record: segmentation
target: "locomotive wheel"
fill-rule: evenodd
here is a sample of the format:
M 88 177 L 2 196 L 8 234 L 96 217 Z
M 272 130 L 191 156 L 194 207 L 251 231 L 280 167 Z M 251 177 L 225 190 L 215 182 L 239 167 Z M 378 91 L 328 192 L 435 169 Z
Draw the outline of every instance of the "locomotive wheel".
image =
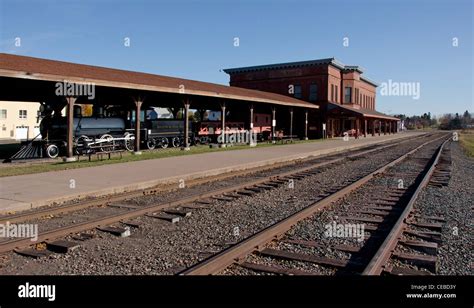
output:
M 127 150 L 131 152 L 134 151 L 134 140 L 132 139 L 130 139 L 134 137 L 134 134 L 128 133 L 128 132 L 124 134 L 124 138 L 126 138 L 128 139 L 124 140 L 124 145 L 126 149 Z
M 100 149 L 102 152 L 107 151 L 114 151 L 115 149 L 115 142 L 114 138 L 110 135 L 109 134 L 105 134 L 100 137 L 100 139 L 108 140 L 106 141 L 108 142 L 102 143 Z
M 172 140 L 172 146 L 175 147 L 179 147 L 181 144 L 181 138 L 179 137 L 173 137 Z
M 49 158 L 54 158 L 58 157 L 59 153 L 59 149 L 56 145 L 52 144 L 51 144 L 47 147 L 46 152 L 46 153 Z
M 167 148 L 168 148 L 169 144 L 169 142 L 168 138 L 164 137 L 163 137 L 159 139 L 159 146 L 164 149 Z
M 82 136 L 78 137 L 75 143 L 75 153 L 78 155 L 82 155 L 84 152 L 85 154 L 85 149 L 87 149 L 87 141 L 89 138 L 85 135 L 80 135 Z
M 146 144 L 148 149 L 151 150 L 155 149 L 156 147 L 156 140 L 154 139 L 150 139 L 148 140 L 147 140 Z

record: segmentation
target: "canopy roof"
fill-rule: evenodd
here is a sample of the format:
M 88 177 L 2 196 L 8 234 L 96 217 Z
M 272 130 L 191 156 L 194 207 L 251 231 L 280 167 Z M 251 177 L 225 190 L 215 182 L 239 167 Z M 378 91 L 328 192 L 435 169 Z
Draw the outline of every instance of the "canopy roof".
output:
M 372 118 L 383 119 L 390 120 L 399 121 L 400 119 L 378 112 L 374 110 L 363 108 L 358 108 L 359 105 L 355 105 L 351 106 L 347 105 L 342 105 L 334 103 L 329 102 L 328 105 L 328 109 L 329 113 L 332 110 L 339 109 L 337 110 L 343 111 L 363 117 Z M 353 106 L 358 106 L 356 107 Z
M 58 61 L 0 53 L 0 77 L 59 82 L 92 83 L 98 86 L 169 93 L 201 96 L 226 100 L 236 100 L 315 109 L 320 107 L 289 96 L 266 92 L 185 79 L 116 69 Z

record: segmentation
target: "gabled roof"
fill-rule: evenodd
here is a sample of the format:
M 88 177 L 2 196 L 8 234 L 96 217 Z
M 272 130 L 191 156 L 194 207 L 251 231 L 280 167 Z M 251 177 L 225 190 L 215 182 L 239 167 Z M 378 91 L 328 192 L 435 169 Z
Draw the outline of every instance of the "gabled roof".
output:
M 394 117 L 390 116 L 374 110 L 364 108 L 360 108 L 354 107 L 347 105 L 339 104 L 328 102 L 328 111 L 338 108 L 351 113 L 361 116 L 369 118 L 373 118 L 390 120 L 394 120 L 398 121 L 401 119 Z
M 237 100 L 316 109 L 320 107 L 289 96 L 272 93 L 192 80 L 145 73 L 94 66 L 51 60 L 22 56 L 0 53 L 0 77 L 4 77 L 59 82 L 67 81 L 72 82 L 92 83 L 99 86 L 122 88 L 170 93 L 182 94 L 191 95 L 195 95 L 232 100 Z

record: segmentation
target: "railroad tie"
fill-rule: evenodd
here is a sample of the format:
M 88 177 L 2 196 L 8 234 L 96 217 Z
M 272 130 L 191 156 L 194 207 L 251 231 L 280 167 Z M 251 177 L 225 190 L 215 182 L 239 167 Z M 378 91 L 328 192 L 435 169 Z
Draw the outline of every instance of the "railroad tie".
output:
M 352 216 L 343 216 L 339 218 L 343 220 L 352 220 L 364 222 L 378 224 L 384 222 L 384 219 L 379 217 L 370 217 Z
M 416 250 L 432 255 L 436 255 L 438 247 L 438 244 L 435 242 L 428 242 L 413 240 L 401 240 L 399 243 Z
M 123 227 L 108 226 L 104 226 L 106 227 L 98 227 L 97 229 L 100 231 L 110 233 L 117 236 L 123 237 L 127 237 L 131 235 L 129 227 L 121 228 Z
M 434 275 L 434 274 L 425 270 L 409 268 L 405 267 L 395 266 L 395 267 L 390 265 L 385 268 L 384 272 L 391 275 L 402 276 L 421 276 Z
M 158 212 L 160 213 L 146 214 L 145 216 L 158 219 L 167 221 L 172 223 L 172 224 L 176 223 L 180 221 L 180 217 L 178 216 L 167 214 L 168 213 Z
M 45 243 L 48 250 L 58 253 L 67 253 L 76 249 L 81 246 L 78 244 L 80 243 L 64 240 L 58 240 L 54 241 Z
M 434 256 L 428 255 L 424 255 L 408 253 L 394 252 L 392 256 L 407 263 L 412 264 L 418 266 L 424 267 L 433 272 L 434 273 L 438 272 L 437 271 L 437 258 Z
M 318 257 L 316 256 L 279 250 L 275 249 L 266 248 L 258 253 L 262 254 L 261 255 L 275 258 L 279 258 L 288 260 L 293 261 L 299 261 L 312 263 L 334 267 L 339 268 L 343 268 L 349 266 L 349 265 L 354 266 L 360 266 L 360 264 L 354 261 L 349 260 L 333 259 L 325 257 Z
M 270 273 L 282 275 L 288 275 L 290 276 L 295 275 L 299 276 L 310 275 L 317 275 L 314 273 L 297 269 L 290 269 L 279 266 L 273 265 L 269 265 L 259 264 L 248 262 L 244 262 L 238 265 L 243 268 L 253 270 L 251 271 Z
M 191 216 L 192 212 L 188 210 L 180 209 L 166 209 L 168 210 L 164 210 L 164 212 L 171 215 L 175 215 L 183 217 L 187 217 Z
M 436 223 L 418 222 L 408 222 L 409 225 L 412 225 L 417 227 L 430 229 L 441 230 L 443 226 L 443 224 L 441 223 Z
M 36 259 L 48 256 L 52 254 L 53 252 L 49 250 L 43 249 L 44 250 L 39 250 L 32 248 L 27 248 L 25 249 L 15 249 L 14 252 L 18 254 L 23 256 L 32 258 Z
M 441 234 L 440 232 L 426 231 L 418 231 L 410 229 L 405 229 L 404 232 L 405 233 L 412 236 L 418 237 L 418 238 L 432 242 L 441 243 Z
M 288 239 L 283 241 L 285 243 L 293 244 L 302 246 L 306 247 L 321 248 L 328 248 L 336 250 L 344 251 L 345 252 L 356 253 L 360 251 L 360 247 L 347 245 L 340 245 L 328 246 L 318 242 L 309 240 Z

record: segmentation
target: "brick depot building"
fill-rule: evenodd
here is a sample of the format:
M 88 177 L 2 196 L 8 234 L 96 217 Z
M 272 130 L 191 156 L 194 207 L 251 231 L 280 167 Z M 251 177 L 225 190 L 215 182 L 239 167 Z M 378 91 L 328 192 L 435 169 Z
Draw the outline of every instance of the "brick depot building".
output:
M 346 131 L 349 135 L 359 136 L 370 134 L 397 133 L 397 124 L 398 118 L 392 117 L 376 111 L 376 83 L 362 76 L 363 72 L 362 67 L 345 65 L 333 58 L 316 60 L 226 69 L 224 71 L 230 75 L 230 85 L 233 86 L 288 95 L 320 106 L 320 110 L 311 110 L 308 118 L 309 124 L 308 136 L 313 138 L 343 136 Z

